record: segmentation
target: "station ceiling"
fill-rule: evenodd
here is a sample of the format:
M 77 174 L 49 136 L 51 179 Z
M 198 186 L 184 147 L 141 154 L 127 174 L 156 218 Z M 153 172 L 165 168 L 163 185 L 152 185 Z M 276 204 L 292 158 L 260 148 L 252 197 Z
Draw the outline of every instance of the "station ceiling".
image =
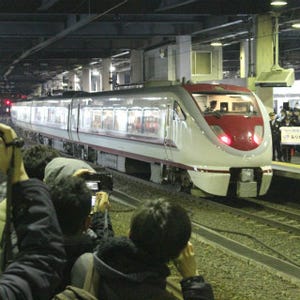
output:
M 253 26 L 256 14 L 271 14 L 270 0 L 125 0 L 0 0 L 0 94 L 11 93 L 28 95 L 33 92 L 36 86 L 53 78 L 58 74 L 92 62 L 96 64 L 103 58 L 115 56 L 114 60 L 120 68 L 128 66 L 128 57 L 117 54 L 135 49 L 141 49 L 145 50 L 175 42 L 177 35 L 191 35 L 193 44 L 202 45 L 208 44 L 215 39 L 223 42 L 223 71 L 227 72 L 228 76 L 234 76 L 238 73 L 240 60 L 239 48 L 241 41 L 250 38 L 255 38 L 253 31 Z M 279 63 L 281 67 L 287 68 L 294 67 L 296 74 L 296 78 L 300 80 L 300 30 L 291 30 L 291 24 L 295 21 L 300 21 L 300 0 L 288 0 L 288 5 L 278 10 L 279 16 Z

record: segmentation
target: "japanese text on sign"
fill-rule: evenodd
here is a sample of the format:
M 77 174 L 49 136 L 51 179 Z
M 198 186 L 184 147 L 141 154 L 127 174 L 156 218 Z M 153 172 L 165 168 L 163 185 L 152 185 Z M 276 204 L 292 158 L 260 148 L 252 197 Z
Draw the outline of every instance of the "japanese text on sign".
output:
M 298 127 L 284 127 L 284 126 L 280 128 L 281 132 L 281 144 L 292 145 L 300 145 L 300 126 Z

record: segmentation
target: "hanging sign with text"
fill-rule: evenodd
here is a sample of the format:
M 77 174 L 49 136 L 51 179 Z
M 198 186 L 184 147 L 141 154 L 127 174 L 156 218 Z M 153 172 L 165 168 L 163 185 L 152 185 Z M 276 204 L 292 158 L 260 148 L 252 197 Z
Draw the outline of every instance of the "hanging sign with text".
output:
M 292 145 L 300 145 L 300 126 L 298 127 L 288 127 L 282 126 L 284 127 L 280 127 L 281 133 L 281 144 Z

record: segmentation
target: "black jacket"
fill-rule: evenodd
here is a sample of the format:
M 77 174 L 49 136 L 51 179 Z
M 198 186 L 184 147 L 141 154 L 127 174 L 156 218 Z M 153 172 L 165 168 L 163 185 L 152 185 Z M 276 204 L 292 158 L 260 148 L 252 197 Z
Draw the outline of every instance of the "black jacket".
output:
M 7 266 L 6 270 L 2 274 L 0 278 L 0 299 L 19 300 L 45 300 L 51 298 L 54 290 L 58 285 L 60 281 L 65 261 L 65 252 L 63 246 L 62 234 L 57 220 L 55 211 L 46 185 L 36 179 L 29 179 L 29 180 L 17 183 L 13 185 L 12 196 L 12 205 L 13 223 L 18 239 L 19 254 L 13 262 Z
M 65 289 L 66 285 L 69 285 L 71 280 L 70 277 L 71 270 L 75 262 L 82 254 L 90 252 L 91 253 L 95 251 L 96 247 L 105 234 L 108 236 L 113 236 L 114 234 L 111 223 L 109 215 L 107 221 L 107 228 L 104 227 L 105 221 L 105 213 L 97 212 L 92 215 L 91 228 L 87 233 L 82 234 L 74 236 L 64 236 L 64 245 L 66 252 L 67 258 L 67 262 L 65 266 L 64 271 L 63 279 L 59 287 L 56 291 L 57 293 Z
M 149 299 L 158 300 L 175 300 L 176 298 L 166 290 L 166 279 L 170 273 L 168 267 L 164 264 L 157 262 L 147 254 L 138 249 L 128 237 L 115 237 L 102 240 L 98 247 L 97 252 L 94 256 L 94 265 L 100 277 L 100 285 L 98 298 L 102 300 L 113 300 L 117 299 L 128 300 L 151 300 Z M 196 299 L 209 300 L 214 299 L 213 293 L 210 285 L 200 276 L 196 276 L 181 281 L 182 291 L 184 299 Z

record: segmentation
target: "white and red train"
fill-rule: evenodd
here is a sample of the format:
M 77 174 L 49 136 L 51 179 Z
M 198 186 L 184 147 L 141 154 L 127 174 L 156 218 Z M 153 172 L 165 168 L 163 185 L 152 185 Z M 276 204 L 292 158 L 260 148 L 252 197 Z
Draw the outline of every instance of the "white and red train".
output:
M 50 144 L 57 149 L 67 151 L 77 157 L 85 157 L 102 165 L 132 174 L 141 174 L 158 183 L 169 182 L 185 189 L 196 188 L 210 195 L 241 197 L 254 197 L 266 194 L 272 180 L 272 145 L 268 114 L 260 99 L 247 88 L 232 85 L 214 84 L 171 84 L 164 86 L 146 87 L 88 94 L 50 97 L 13 103 L 11 110 L 11 117 L 15 125 L 24 129 L 28 132 L 37 132 L 41 142 Z

